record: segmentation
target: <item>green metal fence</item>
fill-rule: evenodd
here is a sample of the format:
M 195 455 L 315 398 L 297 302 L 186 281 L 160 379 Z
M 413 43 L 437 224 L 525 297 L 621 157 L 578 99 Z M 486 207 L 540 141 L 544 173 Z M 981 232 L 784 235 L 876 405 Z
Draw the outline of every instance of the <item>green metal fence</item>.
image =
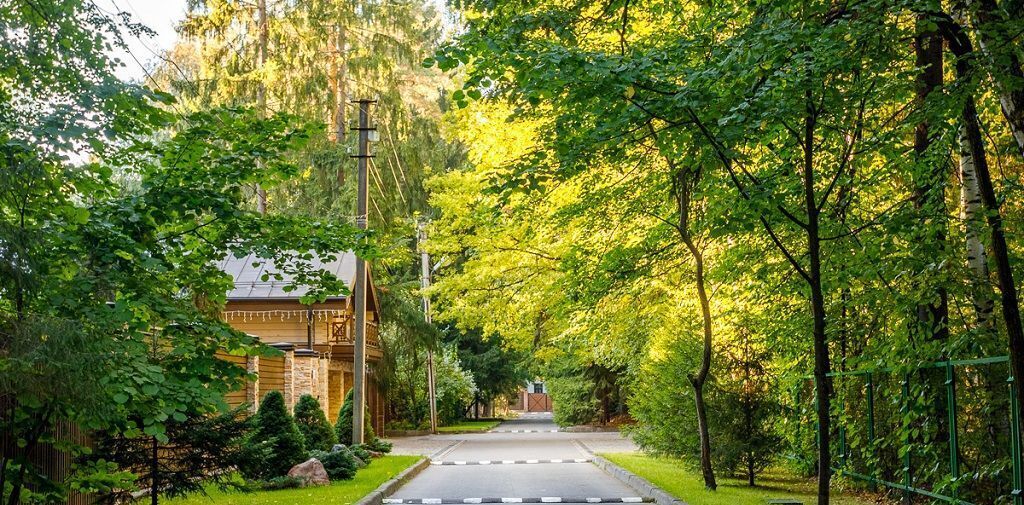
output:
M 962 505 L 975 505 L 961 497 L 961 479 L 969 478 L 961 474 L 961 453 L 958 408 L 958 375 L 966 367 L 984 367 L 1010 364 L 1007 355 L 989 358 L 945 361 L 933 363 L 907 371 L 890 368 L 836 372 L 827 375 L 835 380 L 843 378 L 860 378 L 863 382 L 864 428 L 866 440 L 864 445 L 871 454 L 864 461 L 865 471 L 856 471 L 850 463 L 851 453 L 847 438 L 849 426 L 840 419 L 834 433 L 837 438 L 838 457 L 833 459 L 837 463 L 832 470 L 838 474 L 867 482 L 872 489 L 880 485 L 902 491 L 909 502 L 912 495 L 919 495 L 943 502 Z M 911 385 L 914 377 L 930 370 L 935 371 L 944 372 L 945 408 L 946 416 L 944 428 L 948 446 L 948 481 L 942 484 L 949 488 L 946 494 L 915 485 L 913 470 L 911 395 Z M 876 426 L 878 383 L 881 377 L 898 374 L 899 398 L 898 420 L 901 436 L 899 448 L 901 483 L 882 478 L 878 469 L 879 447 Z M 1008 395 L 1008 412 L 1003 412 L 1009 425 L 1009 454 L 1012 473 L 1012 489 L 1009 494 L 1012 505 L 1024 505 L 1024 464 L 1021 451 L 1021 421 L 1015 393 L 1018 386 L 1011 367 L 1007 366 L 1006 383 Z M 795 415 L 800 416 L 800 385 L 794 391 L 794 404 L 798 406 Z M 822 434 L 815 421 L 815 446 L 820 442 Z M 813 387 L 814 378 L 808 375 L 804 379 Z M 797 440 L 800 440 L 800 422 L 797 418 Z M 840 399 L 838 408 L 845 409 L 845 403 Z M 816 396 L 812 403 L 817 406 Z M 837 386 L 832 391 L 841 391 Z

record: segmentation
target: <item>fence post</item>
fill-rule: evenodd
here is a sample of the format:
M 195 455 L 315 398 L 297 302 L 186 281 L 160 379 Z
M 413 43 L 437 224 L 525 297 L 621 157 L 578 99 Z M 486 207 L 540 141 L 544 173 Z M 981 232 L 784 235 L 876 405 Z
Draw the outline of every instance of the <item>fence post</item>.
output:
M 1009 386 L 1011 425 L 1011 454 L 1013 474 L 1013 484 L 1012 499 L 1014 505 L 1024 505 L 1024 476 L 1022 476 L 1024 462 L 1022 462 L 1021 445 L 1021 422 L 1016 392 L 1017 385 L 1013 371 L 1012 363 L 1011 363 L 1007 381 Z
M 960 474 L 959 470 L 957 420 L 956 395 L 954 367 L 950 361 L 946 361 L 946 374 L 947 410 L 948 417 L 950 462 L 950 472 L 951 476 L 953 505 L 959 503 L 958 492 Z
M 909 392 L 910 374 L 904 374 L 901 391 L 901 411 L 903 419 L 902 424 L 903 430 L 902 439 L 904 450 L 903 464 L 904 490 L 904 503 L 911 504 L 911 492 L 910 490 L 912 482 L 911 470 L 910 429 L 909 415 L 910 409 L 909 402 L 910 390 Z
M 877 455 L 875 451 L 874 401 L 874 396 L 873 373 L 869 371 L 866 374 L 866 390 L 867 414 L 867 434 L 869 454 L 868 462 L 871 479 L 869 482 L 870 490 L 874 492 L 877 488 L 876 482 L 877 478 L 877 472 L 876 463 Z

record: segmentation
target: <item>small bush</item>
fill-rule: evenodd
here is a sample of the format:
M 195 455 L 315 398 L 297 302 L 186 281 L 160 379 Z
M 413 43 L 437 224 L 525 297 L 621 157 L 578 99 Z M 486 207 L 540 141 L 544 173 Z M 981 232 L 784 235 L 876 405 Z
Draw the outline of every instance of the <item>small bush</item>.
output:
M 372 457 L 370 453 L 364 445 L 353 445 L 348 447 L 353 455 L 364 463 L 364 465 L 368 465 L 371 461 Z
M 393 444 L 382 439 L 378 437 L 376 437 L 369 442 L 370 443 L 365 444 L 366 448 L 372 451 L 383 453 L 391 453 L 393 446 Z
M 303 483 L 303 480 L 298 478 L 286 476 L 278 476 L 262 482 L 259 487 L 263 490 L 277 490 L 290 489 L 302 487 Z
M 285 475 L 295 465 L 302 462 L 306 459 L 306 453 L 302 436 L 286 409 L 283 397 L 280 392 L 272 391 L 264 397 L 254 420 L 254 429 L 251 441 L 257 443 L 267 443 L 271 456 L 258 467 L 251 469 L 252 477 L 267 480 Z
M 319 401 L 309 394 L 301 396 L 294 409 L 295 422 L 304 439 L 306 450 L 329 451 L 337 442 L 337 436 L 325 416 Z
M 343 448 L 335 451 L 325 451 L 315 450 L 310 452 L 309 456 L 318 460 L 322 463 L 331 480 L 350 480 L 355 476 L 358 466 L 356 459 L 352 452 L 347 448 Z

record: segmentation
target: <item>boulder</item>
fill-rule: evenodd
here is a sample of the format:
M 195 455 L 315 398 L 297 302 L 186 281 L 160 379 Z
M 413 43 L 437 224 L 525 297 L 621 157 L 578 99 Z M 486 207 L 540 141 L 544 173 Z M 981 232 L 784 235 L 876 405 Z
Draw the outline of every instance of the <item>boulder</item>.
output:
M 329 485 L 330 481 L 326 470 L 321 462 L 315 458 L 310 459 L 291 468 L 287 476 L 303 481 L 303 487 L 312 486 Z
M 347 446 L 343 444 L 334 444 L 332 447 L 331 452 L 337 452 L 345 450 L 347 450 Z
M 367 450 L 367 451 L 373 459 L 380 458 L 384 456 L 384 454 L 380 452 L 371 450 Z

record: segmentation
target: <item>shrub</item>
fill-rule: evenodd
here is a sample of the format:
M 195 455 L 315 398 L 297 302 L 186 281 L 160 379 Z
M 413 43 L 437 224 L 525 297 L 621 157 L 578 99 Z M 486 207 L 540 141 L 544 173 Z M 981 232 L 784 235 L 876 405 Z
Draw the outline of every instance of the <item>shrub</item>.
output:
M 352 452 L 347 448 L 341 448 L 338 450 L 327 451 L 315 450 L 310 452 L 309 457 L 318 459 L 323 465 L 331 480 L 350 480 L 355 476 L 358 466 L 356 459 Z
M 550 377 L 545 380 L 554 408 L 554 421 L 561 426 L 566 426 L 586 424 L 595 420 L 598 415 L 598 400 L 594 397 L 595 383 L 581 372 L 560 377 Z
M 378 437 L 376 437 L 369 442 L 370 443 L 365 444 L 366 448 L 372 451 L 383 453 L 390 453 L 393 447 L 392 443 L 386 441 Z
M 346 396 L 343 404 L 339 412 L 337 420 L 335 424 L 335 430 L 338 443 L 348 445 L 352 445 L 352 430 L 353 422 L 352 418 L 353 410 L 353 391 L 350 389 Z M 370 441 L 377 437 L 370 422 L 370 416 L 364 414 L 364 440 Z
M 286 409 L 283 397 L 280 392 L 272 391 L 264 397 L 254 420 L 254 429 L 251 441 L 258 443 L 267 443 L 270 451 L 270 456 L 260 467 L 253 469 L 251 477 L 266 479 L 283 476 L 295 465 L 302 462 L 306 459 L 306 453 L 302 436 Z
M 298 478 L 286 476 L 278 476 L 265 481 L 260 484 L 260 489 L 265 490 L 277 490 L 297 488 L 302 487 L 303 483 L 303 480 Z
M 337 436 L 328 422 L 319 402 L 316 398 L 308 394 L 301 396 L 294 409 L 294 417 L 296 425 L 303 436 L 306 450 L 330 451 L 337 442 Z
M 364 445 L 353 445 L 348 447 L 348 448 L 354 456 L 363 462 L 365 464 L 363 466 L 367 465 L 371 462 L 372 456 Z

